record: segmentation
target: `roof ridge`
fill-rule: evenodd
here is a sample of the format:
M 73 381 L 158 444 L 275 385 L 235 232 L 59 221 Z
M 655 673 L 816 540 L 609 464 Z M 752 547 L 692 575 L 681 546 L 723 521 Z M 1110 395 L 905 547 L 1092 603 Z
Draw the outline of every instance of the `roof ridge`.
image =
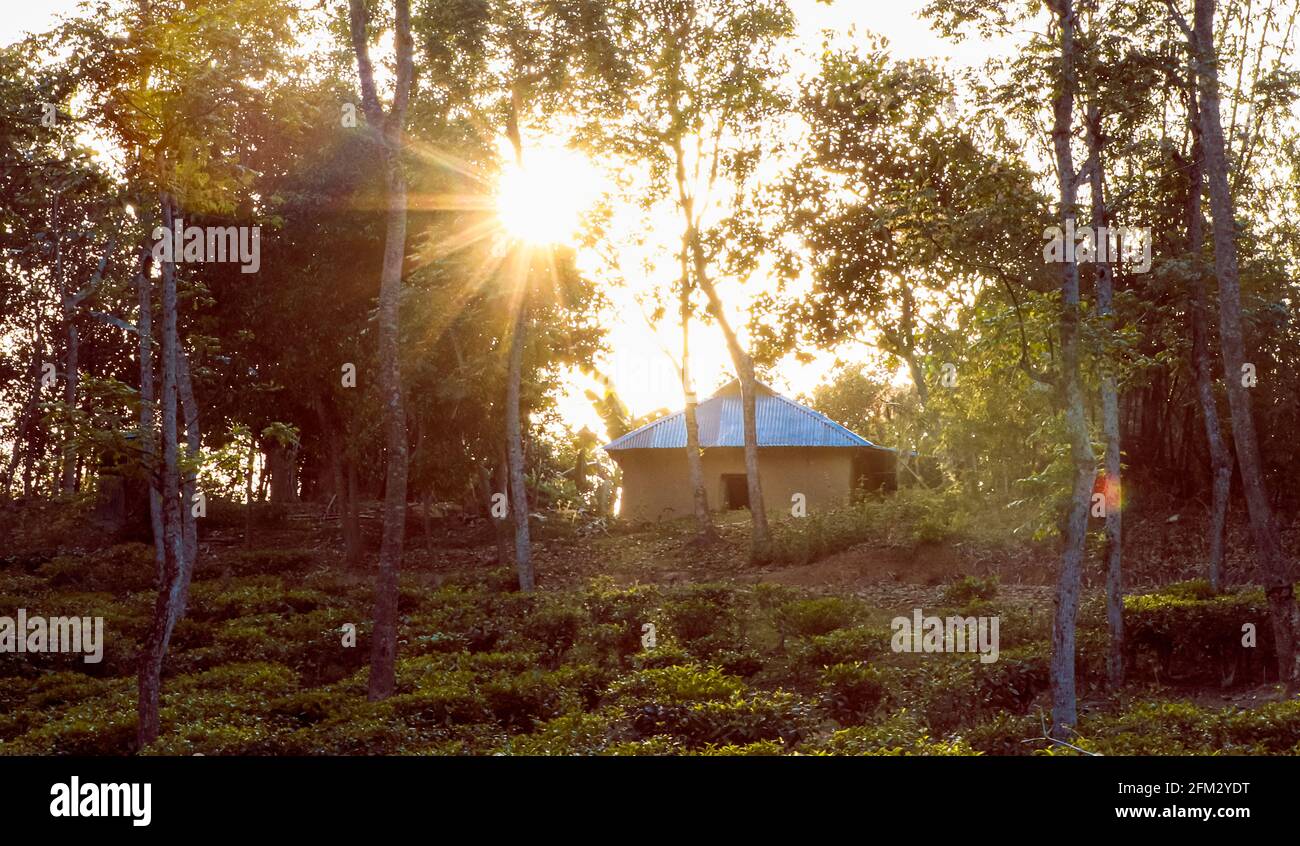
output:
M 764 394 L 781 401 L 786 415 L 791 411 L 798 411 L 797 418 L 816 424 L 815 430 L 839 443 L 804 444 L 810 446 L 848 446 L 887 449 L 876 444 L 820 412 L 777 391 L 769 386 L 759 382 Z M 654 441 L 666 438 L 675 442 L 684 435 L 684 431 L 675 431 L 678 425 L 684 426 L 686 409 L 681 409 L 658 418 L 633 429 L 614 439 L 604 446 L 605 450 L 640 448 L 625 445 L 646 437 L 646 433 L 661 425 L 669 428 L 670 435 L 648 435 Z M 734 379 L 714 394 L 696 403 L 697 413 L 704 411 L 709 420 L 716 417 L 715 424 L 722 424 L 723 412 L 719 411 L 712 416 L 705 410 L 715 403 L 723 404 L 723 408 L 732 401 L 740 399 L 733 393 L 721 394 L 725 388 L 735 385 L 740 380 Z M 779 446 L 783 443 L 767 443 L 766 446 Z M 818 441 L 824 436 L 815 436 Z M 722 434 L 715 431 L 714 436 Z
M 787 403 L 828 429 L 845 432 L 857 440 L 868 444 L 872 443 L 847 427 L 831 419 L 827 416 L 808 407 L 782 394 L 773 392 L 773 396 Z

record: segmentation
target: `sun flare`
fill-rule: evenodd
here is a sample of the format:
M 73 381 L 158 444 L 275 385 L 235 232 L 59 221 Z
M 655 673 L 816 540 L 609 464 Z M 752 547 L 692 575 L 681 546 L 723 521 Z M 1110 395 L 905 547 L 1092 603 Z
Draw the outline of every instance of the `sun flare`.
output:
M 498 183 L 495 200 L 497 216 L 504 230 L 517 240 L 536 245 L 556 244 L 568 241 L 575 235 L 583 213 L 588 210 L 600 191 L 599 177 L 591 162 L 580 154 L 570 150 L 560 148 L 529 151 L 523 168 L 511 163 L 503 172 Z

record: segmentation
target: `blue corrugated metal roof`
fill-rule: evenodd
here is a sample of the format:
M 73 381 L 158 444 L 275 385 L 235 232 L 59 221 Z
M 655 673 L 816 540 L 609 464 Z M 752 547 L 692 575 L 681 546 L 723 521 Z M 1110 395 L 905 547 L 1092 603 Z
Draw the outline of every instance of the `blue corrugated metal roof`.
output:
M 778 394 L 766 386 L 760 384 L 756 399 L 757 440 L 760 447 L 862 447 L 883 449 L 815 411 Z M 738 381 L 734 380 L 695 408 L 701 448 L 743 446 L 743 413 Z M 685 415 L 683 411 L 656 420 L 622 436 L 604 447 L 606 451 L 633 449 L 682 449 L 686 444 Z

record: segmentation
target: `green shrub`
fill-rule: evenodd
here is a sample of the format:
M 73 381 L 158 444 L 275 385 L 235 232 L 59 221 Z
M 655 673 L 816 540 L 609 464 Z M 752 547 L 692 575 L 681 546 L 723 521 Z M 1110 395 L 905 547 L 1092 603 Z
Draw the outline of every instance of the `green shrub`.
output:
M 484 699 L 492 715 L 501 726 L 507 729 L 520 729 L 526 732 L 531 731 L 537 722 L 562 714 L 561 691 L 557 689 L 551 674 L 533 671 L 510 677 L 497 679 L 486 684 L 482 689 Z
M 510 738 L 499 750 L 503 755 L 590 755 L 602 753 L 620 733 L 616 725 L 620 714 L 614 709 L 597 713 L 576 712 L 562 715 L 539 725 L 532 734 Z
M 541 644 L 546 665 L 553 668 L 559 664 L 563 657 L 573 646 L 586 620 L 586 616 L 582 609 L 572 607 L 561 602 L 552 602 L 541 606 L 524 621 L 522 629 L 526 637 Z
M 153 548 L 144 544 L 128 543 L 109 547 L 87 555 L 66 555 L 51 559 L 37 570 L 38 575 L 46 579 L 50 588 L 73 588 L 83 591 L 106 592 L 122 595 L 130 592 L 148 590 L 154 587 L 157 574 Z
M 22 721 L 26 731 L 13 734 L 12 739 L 0 746 L 0 753 L 18 755 L 124 755 L 134 751 L 136 723 L 136 681 L 131 678 L 104 680 L 74 678 L 75 674 L 58 673 L 32 682 L 23 712 L 33 717 Z
M 876 658 L 891 653 L 891 632 L 887 629 L 868 627 L 854 627 L 836 630 L 827 634 L 798 640 L 788 647 L 789 659 L 786 668 L 779 668 L 792 683 L 812 683 L 824 667 L 839 664 L 851 664 Z
M 856 615 L 856 608 L 851 602 L 839 597 L 829 596 L 820 598 L 797 600 L 786 604 L 777 610 L 777 622 L 783 632 L 799 636 L 817 636 L 850 626 Z
M 679 646 L 672 643 L 665 643 L 661 642 L 652 649 L 646 649 L 631 657 L 631 666 L 637 670 L 661 669 L 671 667 L 677 667 L 693 663 L 693 658 Z
M 879 672 L 865 664 L 837 664 L 826 668 L 822 673 L 823 705 L 831 716 L 842 724 L 860 722 L 872 713 L 885 699 L 888 692 Z
M 734 641 L 734 630 L 735 592 L 731 587 L 712 585 L 694 585 L 665 605 L 663 611 L 677 637 L 690 649 L 698 641 L 710 639 L 704 651 L 713 651 L 717 644 Z
M 1043 715 L 1034 713 L 1018 715 L 1000 711 L 990 719 L 962 729 L 961 734 L 968 745 L 975 751 L 986 755 L 1005 756 L 1023 755 L 1035 749 L 1034 741 L 1044 735 Z M 1037 745 L 1041 747 L 1046 741 L 1039 741 Z
M 950 606 L 964 606 L 977 600 L 989 601 L 997 597 L 998 585 L 998 577 L 994 575 L 983 578 L 971 575 L 966 575 L 960 579 L 952 582 L 945 587 L 942 598 L 944 604 Z
M 1169 584 L 1162 587 L 1154 593 L 1179 599 L 1196 600 L 1204 601 L 1214 599 L 1218 594 L 1213 589 L 1207 579 L 1194 579 L 1186 581 Z
M 817 749 L 826 753 L 840 755 L 895 756 L 950 756 L 979 754 L 959 738 L 944 740 L 933 738 L 922 721 L 911 711 L 904 709 L 882 722 L 874 725 L 850 728 L 837 731 Z
M 452 674 L 443 683 L 421 686 L 412 692 L 397 694 L 388 700 L 392 711 L 412 727 L 450 726 L 487 722 L 493 718 L 492 707 L 483 693 L 473 682 L 458 674 Z
M 1269 610 L 1261 590 L 1219 595 L 1208 599 L 1191 598 L 1201 593 L 1195 582 L 1174 586 L 1174 592 L 1127 596 L 1124 600 L 1125 645 L 1130 655 L 1129 665 L 1135 677 L 1151 674 L 1159 681 L 1181 679 L 1220 683 L 1228 681 L 1260 681 L 1273 663 L 1274 648 Z M 1257 640 L 1255 648 L 1242 645 L 1244 623 L 1254 623 Z
M 610 692 L 616 698 L 675 703 L 683 703 L 729 699 L 740 696 L 746 689 L 744 683 L 738 678 L 726 674 L 715 668 L 706 668 L 692 664 L 637 671 L 616 682 Z
M 1190 702 L 1140 702 L 1118 714 L 1092 714 L 1080 719 L 1078 747 L 1108 755 L 1196 755 L 1217 754 L 1294 755 L 1300 741 L 1300 700 L 1268 702 L 1247 710 L 1232 707 L 1216 710 L 1201 708 Z
M 689 756 L 744 756 L 748 757 L 767 756 L 779 756 L 785 754 L 789 751 L 783 740 L 765 740 L 742 745 L 730 744 L 723 746 L 709 744 L 699 749 L 687 750 L 682 753 Z
M 642 706 L 632 716 L 633 728 L 642 739 L 658 735 L 670 735 L 689 747 L 747 744 L 765 740 L 781 740 L 791 745 L 796 744 L 811 732 L 815 722 L 810 705 L 793 694 L 785 691 L 756 693 L 744 698 L 699 701 L 686 704 L 665 705 L 653 703 Z

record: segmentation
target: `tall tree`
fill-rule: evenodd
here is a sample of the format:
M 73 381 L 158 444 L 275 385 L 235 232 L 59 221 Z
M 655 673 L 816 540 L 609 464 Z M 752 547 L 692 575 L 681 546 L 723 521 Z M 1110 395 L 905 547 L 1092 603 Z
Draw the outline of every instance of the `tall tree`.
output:
M 240 166 L 239 117 L 261 107 L 268 89 L 260 78 L 256 83 L 247 68 L 255 65 L 268 75 L 279 71 L 293 10 L 265 0 L 232 0 L 228 3 L 202 6 L 140 0 L 132 8 L 101 5 L 99 17 L 71 18 L 49 37 L 69 48 L 69 62 L 89 104 L 85 119 L 98 125 L 124 152 L 125 179 L 133 195 L 157 200 L 160 227 L 131 235 L 146 248 L 161 246 L 185 213 L 232 213 L 247 180 Z M 197 553 L 196 513 L 193 504 L 201 436 L 182 330 L 176 256 L 162 254 L 160 427 L 163 571 L 151 624 L 142 647 L 138 678 L 138 745 L 145 746 L 158 737 L 161 670 L 172 632 L 185 611 L 186 596 Z M 181 455 L 177 414 L 183 411 L 187 454 Z
M 755 167 L 765 152 L 771 153 L 770 129 L 786 107 L 775 82 L 784 67 L 777 48 L 794 33 L 794 17 L 783 0 L 666 0 L 621 0 L 606 7 L 597 23 L 583 22 L 597 70 L 585 74 L 588 92 L 584 110 L 592 117 L 582 133 L 590 145 L 627 157 L 646 172 L 654 199 L 670 202 L 682 225 L 682 245 L 693 285 L 704 295 L 706 310 L 722 333 L 741 388 L 747 491 L 752 520 L 751 559 L 762 562 L 769 555 L 771 542 L 760 475 L 756 412 L 758 384 L 754 358 L 730 320 L 718 284 L 725 279 L 743 280 L 756 266 L 744 231 L 755 189 Z
M 1219 285 L 1219 332 L 1236 455 L 1255 545 L 1262 565 L 1276 647 L 1279 679 L 1286 683 L 1288 697 L 1297 691 L 1296 633 L 1300 628 L 1300 612 L 1295 601 L 1293 569 L 1284 552 L 1266 484 L 1249 391 L 1243 374 L 1247 370 L 1235 225 L 1235 208 L 1229 181 L 1226 144 L 1220 110 L 1220 87 L 1214 35 L 1215 0 L 1194 0 L 1193 21 L 1190 27 L 1173 0 L 1167 0 L 1170 12 L 1186 36 L 1198 80 L 1199 110 L 1205 176 L 1210 200 L 1216 277 Z
M 1067 507 L 1063 553 L 1056 592 L 1051 673 L 1053 735 L 1069 735 L 1077 724 L 1076 667 L 1076 621 L 1085 548 L 1089 500 L 1096 471 L 1080 374 L 1080 298 L 1079 267 L 1071 250 L 1062 261 L 1060 329 L 1061 350 L 1059 384 L 1069 436 L 1074 485 Z M 1055 153 L 1062 232 L 1075 231 L 1078 182 L 1072 148 L 1075 95 L 1078 90 L 1076 40 L 1077 20 L 1072 0 L 1059 0 L 1053 7 L 1059 42 L 1059 69 L 1054 78 L 1052 141 Z
M 378 305 L 380 388 L 383 394 L 386 441 L 386 478 L 383 532 L 376 589 L 368 695 L 373 700 L 388 698 L 395 688 L 399 575 L 405 535 L 408 456 L 406 419 L 403 401 L 399 351 L 399 313 L 402 290 L 402 271 L 406 245 L 407 198 L 402 158 L 404 123 L 414 73 L 409 0 L 394 0 L 394 42 L 396 73 L 393 100 L 387 114 L 379 101 L 369 51 L 366 0 L 349 0 L 349 27 L 356 60 L 366 121 L 385 172 L 387 223 Z
M 1209 296 L 1202 256 L 1204 245 L 1204 219 L 1202 208 L 1204 189 L 1204 159 L 1197 91 L 1196 73 L 1192 69 L 1188 82 L 1188 122 L 1191 141 L 1186 212 L 1187 247 L 1191 278 L 1191 307 L 1188 314 L 1191 327 L 1191 362 L 1210 460 L 1212 497 L 1208 538 L 1207 576 L 1213 591 L 1219 591 L 1224 584 L 1223 560 L 1234 461 L 1222 431 L 1214 387 L 1213 365 L 1209 341 Z
M 697 411 L 698 399 L 693 382 L 690 349 L 690 326 L 693 312 L 691 294 L 693 289 L 687 256 L 688 252 L 688 237 L 684 232 L 679 256 L 680 266 L 679 297 L 679 319 L 682 335 L 682 350 L 679 370 L 685 404 L 684 409 L 685 443 L 689 479 L 692 490 L 693 509 L 697 528 L 697 540 L 706 543 L 716 540 L 717 534 L 710 512 L 703 468 L 703 457 L 700 443 Z
M 1102 338 L 1101 382 L 1102 428 L 1105 441 L 1104 471 L 1106 604 L 1110 641 L 1107 661 L 1108 681 L 1113 690 L 1122 686 L 1124 674 L 1122 536 L 1121 453 L 1119 415 L 1119 397 L 1113 349 L 1114 311 L 1114 270 L 1108 250 L 1114 223 L 1114 216 L 1106 204 L 1105 171 L 1107 160 L 1106 140 L 1103 134 L 1103 113 L 1099 102 L 1088 105 L 1086 135 L 1089 154 L 1089 180 L 1091 200 L 1091 223 L 1098 250 L 1094 260 L 1096 314 L 1101 322 Z

